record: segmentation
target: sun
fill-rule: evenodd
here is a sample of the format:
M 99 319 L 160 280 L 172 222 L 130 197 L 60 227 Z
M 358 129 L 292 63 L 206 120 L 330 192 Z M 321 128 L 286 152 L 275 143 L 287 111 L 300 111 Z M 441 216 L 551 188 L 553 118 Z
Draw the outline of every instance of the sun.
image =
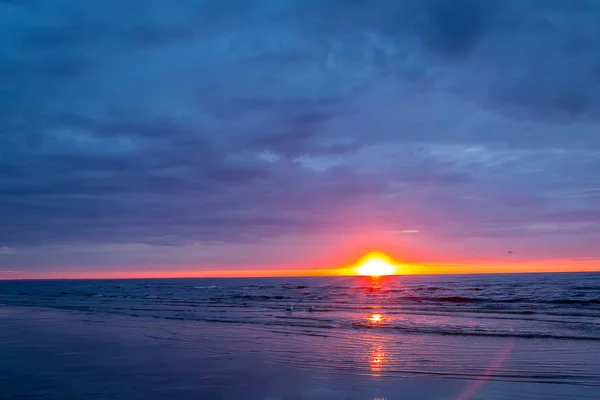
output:
M 357 263 L 356 270 L 357 275 L 364 276 L 379 277 L 397 274 L 397 266 L 387 255 L 380 253 L 370 253 L 365 256 Z

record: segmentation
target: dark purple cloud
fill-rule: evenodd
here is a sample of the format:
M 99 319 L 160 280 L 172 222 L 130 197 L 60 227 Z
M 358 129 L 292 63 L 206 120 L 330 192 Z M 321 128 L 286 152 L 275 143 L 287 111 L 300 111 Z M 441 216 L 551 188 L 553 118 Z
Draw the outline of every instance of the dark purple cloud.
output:
M 505 1 L 477 0 L 375 1 L 236 1 L 222 2 L 138 0 L 93 2 L 28 0 L 0 2 L 0 247 L 13 249 L 60 245 L 250 243 L 290 235 L 319 235 L 375 223 L 399 231 L 416 227 L 441 240 L 569 235 L 600 240 L 600 208 L 600 52 L 596 51 L 600 28 L 600 3 L 594 0 Z

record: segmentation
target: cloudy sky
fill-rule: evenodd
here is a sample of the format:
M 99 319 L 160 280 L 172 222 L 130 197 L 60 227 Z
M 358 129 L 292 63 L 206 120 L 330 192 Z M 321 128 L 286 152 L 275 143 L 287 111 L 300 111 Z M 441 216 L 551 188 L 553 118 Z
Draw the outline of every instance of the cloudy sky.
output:
M 405 261 L 428 263 L 593 263 L 600 258 L 600 1 L 594 0 L 102 0 L 0 0 L 0 277 L 47 273 L 279 268 L 324 266 L 378 247 Z

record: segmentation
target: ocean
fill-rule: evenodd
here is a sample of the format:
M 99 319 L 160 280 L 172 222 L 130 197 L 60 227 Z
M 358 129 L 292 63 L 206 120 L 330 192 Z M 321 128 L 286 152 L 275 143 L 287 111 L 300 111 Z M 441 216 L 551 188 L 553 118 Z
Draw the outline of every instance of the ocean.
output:
M 596 273 L 398 276 L 378 278 L 348 277 L 205 279 L 58 280 L 48 281 L 0 281 L 0 314 L 4 309 L 5 323 L 44 319 L 43 329 L 52 330 L 52 321 L 63 320 L 65 332 L 87 332 L 93 337 L 92 327 L 104 330 L 103 339 L 119 326 L 141 334 L 145 345 L 168 346 L 172 351 L 194 351 L 224 364 L 269 366 L 279 372 L 289 368 L 289 375 L 301 374 L 305 384 L 292 395 L 281 395 L 270 398 L 320 398 L 324 399 L 383 398 L 463 399 L 540 398 L 600 398 L 600 273 Z M 215 381 L 201 389 L 189 389 L 190 398 L 211 391 L 207 398 L 235 398 L 241 394 L 223 394 L 231 385 Z M 421 382 L 424 377 L 437 384 L 441 391 L 416 389 L 414 397 L 398 397 L 398 388 Z M 350 388 L 358 381 L 365 383 L 360 387 L 383 391 L 376 398 Z M 269 398 L 260 391 L 268 391 L 273 378 L 263 378 L 266 382 L 257 393 L 239 398 Z M 458 382 L 486 382 L 482 388 L 464 389 Z M 14 330 L 13 345 L 22 334 Z M 25 384 L 19 393 L 28 394 Z
M 539 337 L 578 340 L 600 340 L 600 274 L 522 274 L 516 275 L 407 276 L 379 278 L 340 277 L 251 279 L 195 279 L 10 281 L 0 282 L 0 303 L 7 305 L 46 307 L 99 313 L 212 322 L 307 328 L 319 333 L 335 330 L 379 329 L 388 331 L 467 336 Z M 294 311 L 285 311 L 291 305 Z

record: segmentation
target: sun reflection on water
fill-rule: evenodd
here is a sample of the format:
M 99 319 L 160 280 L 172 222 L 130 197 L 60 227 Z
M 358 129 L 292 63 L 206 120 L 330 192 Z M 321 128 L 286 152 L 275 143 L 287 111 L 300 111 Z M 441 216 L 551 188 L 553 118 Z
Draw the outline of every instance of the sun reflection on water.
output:
M 382 314 L 378 313 L 374 313 L 367 318 L 370 323 L 374 325 L 384 322 L 384 317 Z
M 370 361 L 371 369 L 372 373 L 373 372 L 377 374 L 374 376 L 378 376 L 378 373 L 381 372 L 384 363 L 386 359 L 386 354 L 382 346 L 376 344 L 373 348 Z

